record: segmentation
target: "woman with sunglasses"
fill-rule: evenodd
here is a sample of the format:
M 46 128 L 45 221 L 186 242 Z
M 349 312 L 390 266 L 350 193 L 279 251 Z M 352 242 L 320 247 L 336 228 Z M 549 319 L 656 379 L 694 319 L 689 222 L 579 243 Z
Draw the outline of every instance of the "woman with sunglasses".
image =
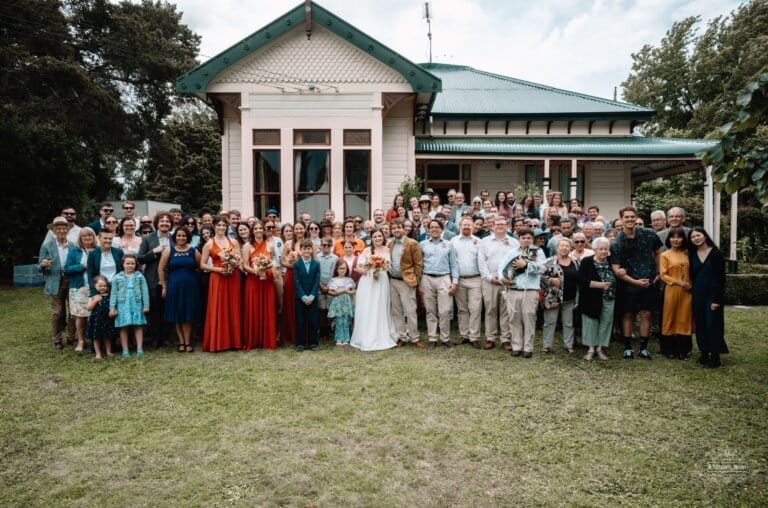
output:
M 475 196 L 472 201 L 472 210 L 470 215 L 474 217 L 474 216 L 478 216 L 483 217 L 485 212 L 482 206 L 482 201 L 479 196 Z
M 594 251 L 587 247 L 587 240 L 585 235 L 581 232 L 577 232 L 572 235 L 572 240 L 574 248 L 570 255 L 571 259 L 579 263 L 586 257 L 594 255 Z
M 113 216 L 108 216 L 104 221 L 104 228 L 116 235 L 118 227 L 119 222 L 117 218 Z
M 314 255 L 316 255 L 320 250 L 321 241 L 320 234 L 321 229 L 319 224 L 315 221 L 311 221 L 307 227 L 309 237 L 312 241 L 313 245 L 315 246 L 315 250 Z
M 189 234 L 191 239 L 190 244 L 192 248 L 196 249 L 200 243 L 200 238 L 198 230 L 198 223 L 194 216 L 188 215 L 182 219 L 182 223 L 185 228 Z

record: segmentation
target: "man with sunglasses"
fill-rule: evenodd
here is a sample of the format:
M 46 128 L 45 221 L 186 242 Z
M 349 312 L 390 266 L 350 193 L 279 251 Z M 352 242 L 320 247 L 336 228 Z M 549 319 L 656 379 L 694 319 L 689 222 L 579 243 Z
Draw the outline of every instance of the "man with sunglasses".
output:
M 114 212 L 114 208 L 110 202 L 104 202 L 100 205 L 99 210 L 100 218 L 95 220 L 87 225 L 93 230 L 97 236 L 103 228 L 108 217 L 112 216 Z
M 123 213 L 123 218 L 132 218 L 136 225 L 136 229 L 138 232 L 140 224 L 139 221 L 135 216 L 135 204 L 131 201 L 124 201 L 121 206 Z
M 140 217 L 139 222 L 139 226 L 138 235 L 143 236 L 151 233 L 155 231 L 154 230 L 152 218 L 146 215 Z

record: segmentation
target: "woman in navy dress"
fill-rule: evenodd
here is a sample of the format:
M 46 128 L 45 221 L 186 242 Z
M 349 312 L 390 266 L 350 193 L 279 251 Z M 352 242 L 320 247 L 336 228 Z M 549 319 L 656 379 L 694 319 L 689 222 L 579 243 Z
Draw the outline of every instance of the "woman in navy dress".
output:
M 725 262 L 723 254 L 714 244 L 711 238 L 702 227 L 696 226 L 689 232 L 690 257 L 693 303 L 693 315 L 697 344 L 701 354 L 698 362 L 709 368 L 716 368 L 721 365 L 720 354 L 729 353 L 724 337 L 724 313 L 723 309 L 725 286 Z
M 159 281 L 162 288 L 162 295 L 165 299 L 164 316 L 165 321 L 175 324 L 177 335 L 179 339 L 178 352 L 193 352 L 193 347 L 191 343 L 192 327 L 194 323 L 200 322 L 202 314 L 199 279 L 195 271 L 200 262 L 200 253 L 190 245 L 190 232 L 185 228 L 178 228 L 173 234 L 172 242 L 170 248 L 164 250 L 158 266 Z

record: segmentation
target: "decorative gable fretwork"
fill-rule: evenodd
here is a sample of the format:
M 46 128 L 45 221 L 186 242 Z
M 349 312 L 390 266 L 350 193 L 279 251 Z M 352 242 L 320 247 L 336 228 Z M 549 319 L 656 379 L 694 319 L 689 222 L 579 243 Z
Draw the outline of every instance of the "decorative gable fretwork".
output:
M 236 64 L 214 79 L 215 84 L 236 84 L 243 83 L 266 84 L 298 84 L 302 85 L 321 84 L 363 83 L 370 84 L 391 83 L 402 84 L 407 83 L 406 79 L 394 70 L 331 32 L 316 25 L 309 40 L 301 29 L 295 30 L 247 58 Z

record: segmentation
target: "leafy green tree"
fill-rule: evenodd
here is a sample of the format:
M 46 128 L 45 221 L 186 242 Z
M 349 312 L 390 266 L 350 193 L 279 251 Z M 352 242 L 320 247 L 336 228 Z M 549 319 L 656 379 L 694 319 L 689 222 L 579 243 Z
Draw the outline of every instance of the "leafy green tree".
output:
M 180 22 L 181 15 L 173 5 L 164 2 L 112 3 L 102 0 L 6 0 L 0 4 L 0 140 L 2 172 L 11 184 L 0 187 L 0 200 L 9 207 L 0 217 L 0 227 L 9 233 L 0 240 L 0 263 L 6 276 L 14 264 L 30 262 L 43 237 L 45 224 L 66 205 L 76 206 L 81 224 L 89 219 L 86 212 L 95 202 L 120 195 L 123 186 L 115 179 L 117 168 L 144 160 L 147 144 L 163 126 L 162 121 L 171 111 L 175 78 L 194 65 L 200 38 Z
M 221 169 L 220 138 L 216 116 L 209 109 L 182 112 L 171 117 L 158 137 L 150 141 L 149 155 L 144 174 L 145 179 L 144 188 L 147 198 L 181 204 L 183 209 L 195 213 L 218 210 L 221 205 Z

